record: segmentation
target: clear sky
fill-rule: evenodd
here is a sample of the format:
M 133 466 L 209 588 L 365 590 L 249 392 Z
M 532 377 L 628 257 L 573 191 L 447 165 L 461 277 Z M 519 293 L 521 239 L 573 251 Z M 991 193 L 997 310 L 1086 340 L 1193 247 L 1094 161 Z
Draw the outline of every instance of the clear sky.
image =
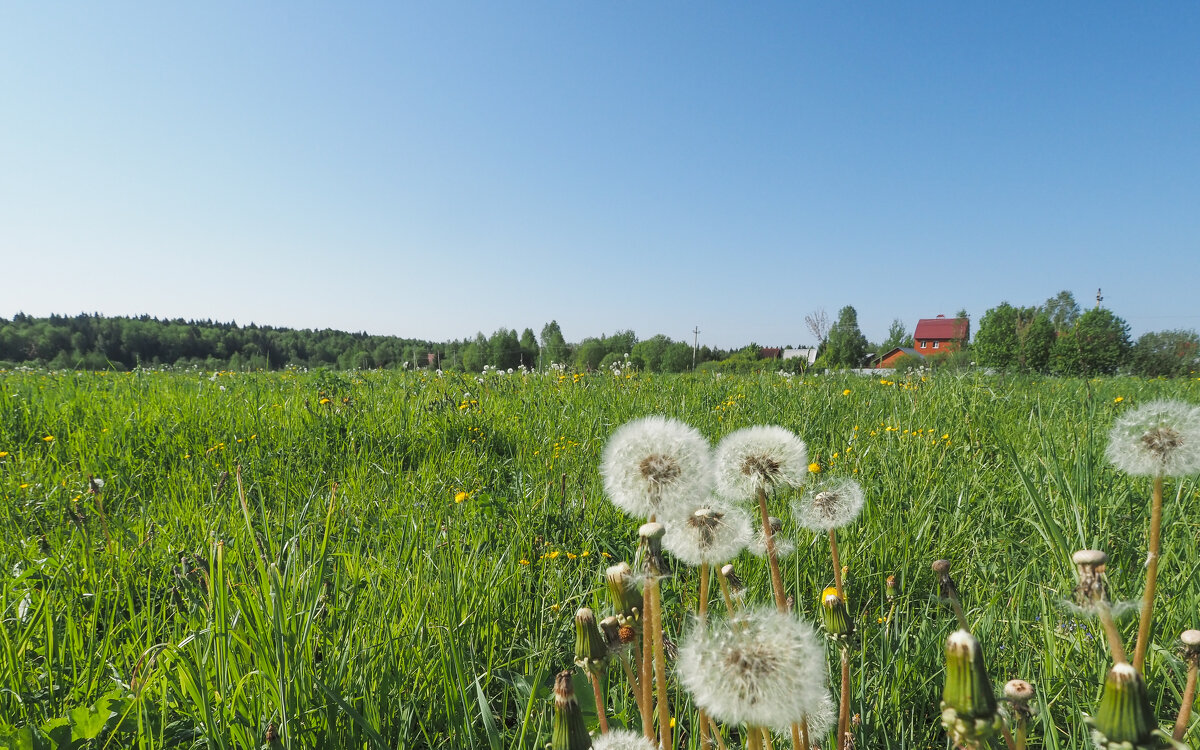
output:
M 1140 332 L 1200 325 L 1200 3 L 952 2 L 400 2 L 6 3 L 0 6 L 0 315 L 94 312 L 350 330 L 440 340 L 558 321 L 568 341 L 623 329 L 687 340 L 699 325 L 701 343 L 719 346 L 808 344 L 804 314 L 854 305 L 867 338 L 882 340 L 890 323 L 967 309 L 976 320 L 1001 301 L 1035 305 L 1066 288 L 1087 308 L 1102 287 L 1106 305 Z

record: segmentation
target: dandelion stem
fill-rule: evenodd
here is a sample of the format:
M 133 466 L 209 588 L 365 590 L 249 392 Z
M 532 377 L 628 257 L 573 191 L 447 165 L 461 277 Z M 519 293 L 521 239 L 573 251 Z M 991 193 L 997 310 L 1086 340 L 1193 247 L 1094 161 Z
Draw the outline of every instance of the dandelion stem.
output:
M 653 598 L 651 586 L 648 582 L 643 589 L 642 627 L 643 642 L 641 650 L 639 687 L 642 695 L 641 699 L 643 732 L 646 739 L 653 741 L 655 737 L 653 722 L 652 656 L 654 651 L 653 626 L 651 611 Z
M 770 730 L 766 728 L 762 728 L 762 733 L 764 744 L 766 750 L 774 750 L 773 744 L 770 732 Z
M 1015 737 L 1016 750 L 1025 750 L 1028 730 L 1028 725 L 1027 720 L 1023 717 L 1019 717 L 1017 721 Z
M 808 722 L 807 717 L 798 724 L 800 740 L 799 743 L 799 747 L 807 750 L 811 747 L 810 742 Z M 796 731 L 794 726 L 793 733 L 793 740 L 795 745 L 796 737 Z
M 767 505 L 767 496 L 764 488 L 760 487 L 757 491 L 757 497 L 762 521 L 765 544 L 770 570 L 773 592 L 779 612 L 787 612 L 787 602 L 776 552 Z
M 1163 505 L 1163 479 L 1161 475 L 1155 476 L 1153 490 L 1149 538 L 1149 550 L 1147 562 L 1147 574 L 1134 659 L 1134 666 L 1137 671 L 1144 674 L 1144 664 L 1149 643 L 1153 612 L 1159 556 Z
M 1189 666 L 1185 690 L 1182 699 L 1182 703 L 1174 727 L 1172 735 L 1173 739 L 1177 741 L 1182 740 L 1190 720 L 1190 715 L 1196 695 L 1198 668 L 1197 664 L 1194 660 Z
M 596 709 L 599 720 L 601 733 L 606 735 L 609 731 L 609 729 L 606 713 L 606 703 L 600 682 L 599 676 L 593 672 L 589 672 L 594 694 Z
M 793 748 L 803 748 L 807 750 L 807 744 L 801 744 L 801 728 L 799 724 L 793 723 L 791 727 L 792 741 Z
M 1110 608 L 1105 600 L 1097 603 L 1096 608 L 1098 618 L 1105 633 L 1110 649 L 1114 663 L 1128 663 L 1128 657 Z
M 728 579 L 723 572 L 718 571 L 718 581 L 728 612 L 731 617 L 735 614 L 736 610 L 730 589 Z
M 1001 728 L 1002 734 L 1008 750 L 1017 750 L 1013 737 L 1007 725 L 1002 723 Z
M 712 736 L 716 738 L 716 742 L 720 750 L 727 750 L 727 746 L 724 740 L 720 730 L 715 721 L 710 717 L 705 717 Z M 707 748 L 702 749 L 707 750 Z
M 646 712 L 644 706 L 642 693 L 638 679 L 634 672 L 628 653 L 621 658 L 621 662 L 625 672 L 626 678 L 629 684 L 639 711 L 640 715 L 644 716 Z M 635 643 L 635 647 L 639 649 L 638 654 L 633 659 L 640 664 L 640 648 Z
M 841 568 L 836 538 L 836 530 L 832 528 L 828 530 L 832 562 L 834 573 L 834 579 L 835 587 L 838 597 L 844 601 L 846 600 L 842 582 Z
M 961 603 L 956 595 L 952 595 L 949 601 L 955 613 L 958 623 L 960 629 L 970 632 L 969 626 L 966 619 Z
M 756 727 L 749 727 L 748 730 L 749 737 L 748 739 L 747 750 L 762 750 L 762 732 Z
M 657 577 L 647 584 L 647 589 L 653 592 L 651 616 L 654 633 L 654 669 L 658 700 L 657 704 L 660 742 L 662 748 L 667 749 L 671 748 L 671 720 L 668 696 L 661 607 L 661 591 Z
M 849 648 L 844 645 L 841 649 L 841 688 L 839 706 L 838 730 L 837 747 L 841 750 L 845 750 L 847 743 L 847 737 L 849 730 L 850 688 L 850 673 Z

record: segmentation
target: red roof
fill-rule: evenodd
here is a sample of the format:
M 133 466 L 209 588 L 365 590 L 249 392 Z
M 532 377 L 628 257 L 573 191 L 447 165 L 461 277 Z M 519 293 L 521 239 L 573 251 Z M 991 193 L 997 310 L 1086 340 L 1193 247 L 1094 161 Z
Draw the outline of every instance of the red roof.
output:
M 918 321 L 913 336 L 915 340 L 939 340 L 946 341 L 967 339 L 969 335 L 969 318 L 947 318 L 943 316 L 931 319 L 922 319 Z

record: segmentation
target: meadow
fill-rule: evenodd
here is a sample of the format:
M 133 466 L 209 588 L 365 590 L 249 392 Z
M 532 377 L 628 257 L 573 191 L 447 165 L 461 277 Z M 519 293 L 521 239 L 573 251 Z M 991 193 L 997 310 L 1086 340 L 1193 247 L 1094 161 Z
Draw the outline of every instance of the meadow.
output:
M 852 702 L 860 748 L 946 748 L 939 720 L 944 645 L 955 617 L 939 599 L 931 561 L 950 558 L 965 610 L 997 686 L 1016 676 L 1035 684 L 1040 712 L 1030 733 L 1031 747 L 1090 748 L 1081 712 L 1094 710 L 1109 661 L 1097 623 L 1076 618 L 1063 606 L 1076 582 L 1070 554 L 1081 547 L 1107 550 L 1114 598 L 1135 599 L 1142 588 L 1149 479 L 1121 475 L 1103 458 L 1109 428 L 1120 413 L 1156 397 L 1200 402 L 1200 379 L 1031 379 L 958 373 L 914 374 L 905 378 L 530 373 L 472 375 L 392 372 L 170 373 L 141 370 L 126 373 L 0 371 L 0 747 L 542 748 L 549 740 L 553 675 L 571 665 L 575 609 L 609 610 L 602 571 L 612 562 L 633 559 L 638 524 L 607 502 L 597 466 L 606 440 L 621 423 L 658 413 L 684 421 L 714 442 L 739 427 L 780 424 L 803 438 L 820 475 L 854 477 L 867 493 L 864 513 L 839 535 L 848 601 L 858 624 Z M 1176 716 L 1187 670 L 1172 648 L 1181 630 L 1200 626 L 1200 493 L 1194 478 L 1169 482 L 1154 641 L 1147 663 L 1151 699 L 1164 726 Z M 785 585 L 802 617 L 813 620 L 830 573 L 825 538 L 794 526 L 781 493 L 770 500 L 797 550 L 782 562 Z M 680 565 L 664 586 L 666 631 L 678 641 L 696 599 L 696 572 Z M 766 563 L 744 552 L 736 564 L 754 599 L 772 601 Z M 608 693 L 613 724 L 637 726 L 637 708 L 614 670 Z M 675 736 L 679 747 L 700 747 L 684 710 Z M 887 576 L 895 576 L 901 593 L 890 606 L 884 593 Z M 595 716 L 589 690 L 580 689 L 585 715 Z M 1123 618 L 1121 629 L 1130 643 L 1137 622 Z

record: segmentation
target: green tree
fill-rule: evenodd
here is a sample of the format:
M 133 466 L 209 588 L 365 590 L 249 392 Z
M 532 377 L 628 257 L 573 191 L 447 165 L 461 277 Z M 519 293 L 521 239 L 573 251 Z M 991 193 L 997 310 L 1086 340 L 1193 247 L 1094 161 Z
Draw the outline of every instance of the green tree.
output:
M 538 363 L 539 347 L 532 329 L 526 328 L 522 333 L 520 340 L 520 347 L 522 363 L 526 368 L 536 368 Z
M 841 309 L 838 319 L 830 329 L 826 342 L 826 349 L 824 353 L 826 360 L 831 367 L 860 367 L 865 356 L 867 348 L 867 342 L 859 327 L 855 307 L 847 306 Z
M 913 342 L 911 334 L 907 332 L 902 320 L 896 317 L 893 321 L 889 329 L 887 337 L 879 347 L 879 354 L 881 355 L 896 348 L 911 347 Z
M 1133 373 L 1149 377 L 1182 377 L 1200 369 L 1200 338 L 1194 330 L 1168 330 L 1168 331 L 1144 333 L 1133 346 L 1130 357 L 1130 365 Z
M 489 364 L 501 370 L 514 369 L 521 363 L 521 347 L 516 331 L 502 327 L 494 332 L 488 343 L 488 356 Z
M 463 369 L 469 372 L 481 372 L 487 362 L 488 348 L 488 342 L 485 336 L 480 331 L 473 340 L 462 349 L 461 358 Z
M 1047 299 L 1042 308 L 1049 318 L 1056 331 L 1065 331 L 1074 327 L 1080 316 L 1080 308 L 1072 293 L 1067 290 L 1062 290 L 1055 296 Z
M 557 321 L 553 320 L 543 326 L 540 337 L 541 343 L 541 352 L 543 359 L 543 365 L 554 363 L 566 364 L 570 352 Z
M 609 353 L 605 342 L 596 338 L 587 338 L 579 344 L 575 354 L 574 365 L 577 371 L 590 371 L 598 369 L 602 360 Z
M 1006 301 L 995 307 L 987 310 L 980 321 L 973 345 L 977 362 L 980 366 L 1004 370 L 1012 369 L 1017 361 L 1018 347 L 1017 332 L 1017 309 Z
M 1051 353 L 1056 337 L 1056 332 L 1049 316 L 1037 308 L 1023 308 L 1017 312 L 1016 331 L 1018 345 L 1016 367 L 1018 371 L 1028 373 L 1044 372 L 1048 369 Z
M 668 347 L 675 342 L 663 334 L 659 334 L 634 345 L 631 354 L 631 360 L 639 369 L 649 372 L 661 372 L 663 367 L 663 358 Z
M 1109 310 L 1097 308 L 1083 313 L 1073 328 L 1059 335 L 1054 344 L 1051 355 L 1051 369 L 1055 374 L 1066 375 L 1089 376 L 1115 373 L 1118 367 L 1125 363 L 1131 348 L 1128 332 L 1128 324 Z

